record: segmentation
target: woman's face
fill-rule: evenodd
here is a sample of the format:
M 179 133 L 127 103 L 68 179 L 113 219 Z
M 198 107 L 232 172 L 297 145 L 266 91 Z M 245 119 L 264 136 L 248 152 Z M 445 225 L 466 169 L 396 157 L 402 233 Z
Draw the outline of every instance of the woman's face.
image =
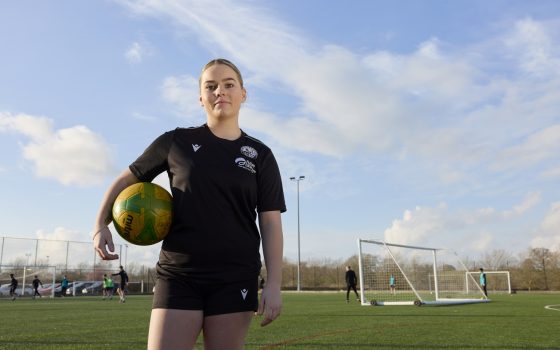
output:
M 246 90 L 242 87 L 235 71 L 228 66 L 223 64 L 215 64 L 204 71 L 201 77 L 200 96 L 201 105 L 205 108 L 208 119 L 218 119 L 238 118 L 238 116 L 241 105 L 246 100 Z

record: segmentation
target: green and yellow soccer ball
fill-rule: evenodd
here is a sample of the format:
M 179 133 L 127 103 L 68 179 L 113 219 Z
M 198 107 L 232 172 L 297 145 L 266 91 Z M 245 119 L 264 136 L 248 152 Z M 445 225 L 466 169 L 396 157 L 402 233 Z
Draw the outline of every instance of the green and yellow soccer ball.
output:
M 168 233 L 172 222 L 172 197 L 167 190 L 160 186 L 149 182 L 138 182 L 124 189 L 117 197 L 113 205 L 112 211 L 113 223 L 116 230 L 122 238 L 131 243 L 137 245 L 151 245 L 163 240 Z

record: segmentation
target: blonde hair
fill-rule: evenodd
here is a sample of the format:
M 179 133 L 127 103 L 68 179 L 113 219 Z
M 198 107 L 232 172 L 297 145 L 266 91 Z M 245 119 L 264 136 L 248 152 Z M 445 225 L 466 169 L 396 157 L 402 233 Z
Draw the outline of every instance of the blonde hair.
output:
M 199 89 L 201 85 L 202 74 L 209 68 L 217 64 L 222 64 L 227 66 L 231 68 L 236 74 L 238 79 L 242 89 L 243 87 L 243 79 L 240 71 L 235 64 L 234 64 L 230 61 L 226 59 L 221 58 L 217 58 L 210 61 L 204 66 L 199 77 Z

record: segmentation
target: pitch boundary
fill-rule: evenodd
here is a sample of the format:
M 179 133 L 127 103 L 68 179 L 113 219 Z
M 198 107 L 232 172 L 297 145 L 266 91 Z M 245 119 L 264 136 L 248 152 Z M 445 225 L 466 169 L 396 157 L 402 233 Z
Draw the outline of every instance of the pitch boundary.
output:
M 354 331 L 354 329 L 340 329 L 331 331 L 323 332 L 297 338 L 288 339 L 274 344 L 269 345 L 259 348 L 259 350 L 267 350 L 274 349 L 280 347 L 297 343 L 302 341 L 316 339 L 334 335 L 345 333 L 350 333 Z

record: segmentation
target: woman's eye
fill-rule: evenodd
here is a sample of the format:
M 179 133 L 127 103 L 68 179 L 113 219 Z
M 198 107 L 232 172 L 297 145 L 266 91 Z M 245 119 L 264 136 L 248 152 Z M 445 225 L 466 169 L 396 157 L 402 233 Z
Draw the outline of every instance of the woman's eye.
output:
M 205 89 L 208 90 L 212 91 L 215 90 L 216 86 L 214 85 L 206 85 Z

